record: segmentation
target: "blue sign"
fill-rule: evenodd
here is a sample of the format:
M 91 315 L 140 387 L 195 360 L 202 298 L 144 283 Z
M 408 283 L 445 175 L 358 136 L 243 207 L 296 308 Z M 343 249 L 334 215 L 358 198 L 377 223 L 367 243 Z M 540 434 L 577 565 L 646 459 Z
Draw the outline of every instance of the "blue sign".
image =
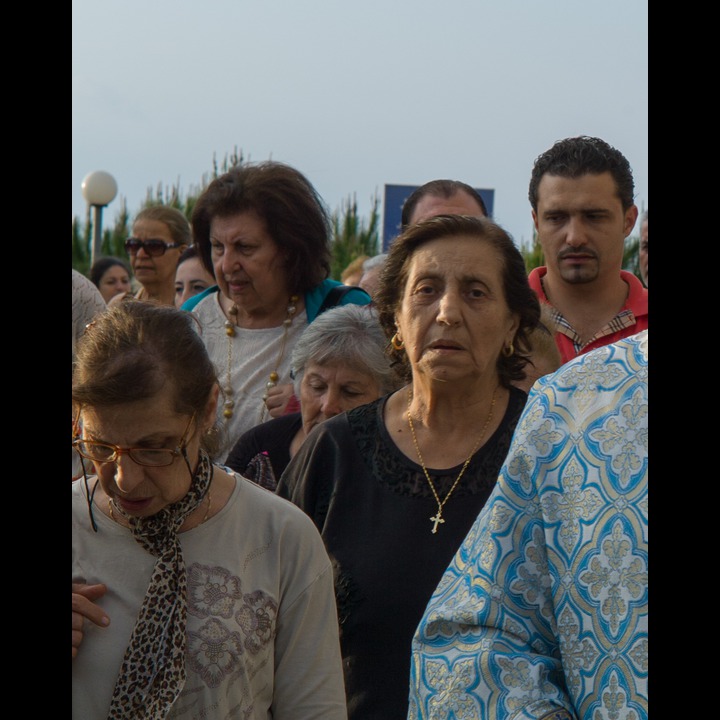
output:
M 384 189 L 382 251 L 386 252 L 393 239 L 400 233 L 402 206 L 411 193 L 417 189 L 419 185 L 405 185 L 385 184 Z M 482 197 L 487 209 L 489 217 L 493 217 L 494 201 L 494 189 L 475 188 Z

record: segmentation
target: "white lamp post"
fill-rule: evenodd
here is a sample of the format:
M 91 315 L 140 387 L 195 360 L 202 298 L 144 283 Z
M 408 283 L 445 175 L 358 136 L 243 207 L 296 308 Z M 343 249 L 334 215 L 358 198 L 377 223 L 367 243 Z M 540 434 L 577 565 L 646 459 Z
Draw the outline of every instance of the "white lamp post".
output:
M 95 171 L 88 174 L 82 181 L 82 193 L 87 202 L 92 206 L 94 211 L 93 224 L 93 240 L 91 248 L 91 266 L 101 253 L 102 231 L 102 209 L 106 206 L 117 196 L 117 184 L 113 176 L 103 171 Z

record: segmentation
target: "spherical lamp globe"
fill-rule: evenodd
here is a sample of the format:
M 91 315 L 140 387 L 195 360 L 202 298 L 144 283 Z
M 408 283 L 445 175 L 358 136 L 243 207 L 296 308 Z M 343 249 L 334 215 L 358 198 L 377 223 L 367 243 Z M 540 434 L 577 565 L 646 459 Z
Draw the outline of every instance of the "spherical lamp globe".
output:
M 81 187 L 83 196 L 90 205 L 95 206 L 107 206 L 115 197 L 118 189 L 117 184 L 113 176 L 104 171 L 95 171 L 90 173 L 83 179 Z

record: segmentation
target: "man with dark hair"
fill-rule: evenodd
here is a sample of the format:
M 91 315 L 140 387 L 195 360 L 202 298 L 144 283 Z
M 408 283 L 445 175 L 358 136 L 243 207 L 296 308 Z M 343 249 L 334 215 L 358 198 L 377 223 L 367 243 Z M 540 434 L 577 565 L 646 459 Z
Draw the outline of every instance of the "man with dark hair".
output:
M 401 226 L 403 230 L 409 225 L 440 214 L 456 214 L 487 217 L 488 213 L 484 202 L 480 194 L 473 188 L 464 182 L 445 179 L 439 179 L 428 182 L 414 190 L 404 203 L 401 214 Z
M 634 180 L 628 160 L 617 150 L 600 138 L 581 136 L 560 140 L 536 159 L 531 175 L 529 194 L 533 220 L 546 264 L 531 271 L 529 281 L 541 301 L 552 306 L 555 338 L 563 362 L 592 349 L 618 341 L 648 328 L 648 291 L 634 274 L 622 269 L 625 241 L 637 222 L 638 209 L 634 202 Z

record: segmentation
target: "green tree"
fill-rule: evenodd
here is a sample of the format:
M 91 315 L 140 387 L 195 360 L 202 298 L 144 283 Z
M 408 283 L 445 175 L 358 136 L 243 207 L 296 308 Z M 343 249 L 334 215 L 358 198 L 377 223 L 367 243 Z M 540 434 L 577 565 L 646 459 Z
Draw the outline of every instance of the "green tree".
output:
M 91 247 L 93 228 L 89 210 L 83 226 L 76 216 L 72 221 L 72 267 L 87 276 L 90 269 L 92 253 Z M 128 215 L 124 199 L 120 198 L 120 209 L 116 217 L 114 225 L 110 228 L 106 227 L 102 230 L 101 237 L 100 251 L 101 255 L 112 255 L 123 258 L 127 255 L 124 246 L 124 242 L 128 234 Z
M 344 269 L 352 260 L 363 255 L 372 256 L 379 253 L 379 198 L 377 193 L 373 196 L 369 219 L 367 221 L 359 216 L 356 196 L 348 196 L 346 200 L 342 201 L 340 208 L 331 214 L 332 230 L 332 245 L 331 278 L 339 280 Z
M 73 217 L 72 222 L 72 267 L 82 273 L 87 275 L 89 268 L 88 259 L 90 255 L 88 231 L 90 224 L 81 225 L 78 217 Z
M 544 265 L 544 255 L 535 230 L 533 227 L 533 234 L 531 242 L 521 243 L 519 248 L 525 262 L 525 266 L 528 273 L 536 267 Z
M 198 186 L 191 186 L 188 195 L 183 194 L 179 179 L 172 186 L 165 186 L 161 183 L 148 187 L 145 200 L 137 212 L 146 207 L 159 204 L 171 206 L 180 210 L 190 219 L 195 202 L 210 181 L 233 166 L 245 162 L 243 152 L 235 147 L 232 153 L 226 154 L 222 162 L 218 163 L 216 156 L 213 156 L 212 171 L 202 177 Z M 119 199 L 119 207 L 111 227 L 105 226 L 102 232 L 100 251 L 102 255 L 111 255 L 123 258 L 128 257 L 123 244 L 130 233 L 131 216 L 128 211 L 126 199 L 121 195 Z M 88 207 L 84 223 L 74 216 L 72 220 L 72 267 L 88 276 L 91 260 L 91 240 L 93 232 L 90 208 Z
M 639 267 L 639 250 L 640 240 L 639 236 L 631 236 L 626 237 L 623 259 L 623 269 L 633 273 L 641 280 L 641 277 Z

